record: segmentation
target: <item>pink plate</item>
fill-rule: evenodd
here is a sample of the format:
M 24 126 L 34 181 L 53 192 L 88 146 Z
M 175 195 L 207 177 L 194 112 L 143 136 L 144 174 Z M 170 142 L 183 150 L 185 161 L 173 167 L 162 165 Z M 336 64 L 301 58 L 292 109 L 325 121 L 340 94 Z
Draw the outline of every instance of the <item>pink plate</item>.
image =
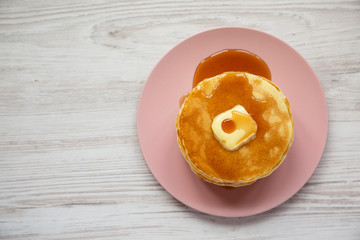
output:
M 321 86 L 315 74 L 309 65 L 299 53 L 282 41 L 270 35 L 257 30 L 231 27 L 215 29 L 203 32 L 184 40 L 165 55 L 154 68 L 144 87 L 139 105 L 137 121 L 139 140 L 145 160 L 153 174 L 160 183 L 170 194 L 183 203 L 199 211 L 217 216 L 238 217 L 253 215 L 272 209 L 290 198 L 306 183 L 313 173 L 319 162 L 326 142 L 328 125 L 328 116 L 326 102 Z M 269 66 L 273 82 L 277 84 L 289 100 L 293 115 L 295 127 L 295 136 L 293 144 L 284 163 L 270 176 L 259 181 L 249 186 L 232 189 L 227 189 L 205 182 L 194 175 L 182 155 L 177 144 L 176 137 L 175 121 L 179 108 L 179 100 L 182 95 L 190 91 L 195 70 L 201 60 L 223 49 L 241 49 L 249 51 L 261 57 Z

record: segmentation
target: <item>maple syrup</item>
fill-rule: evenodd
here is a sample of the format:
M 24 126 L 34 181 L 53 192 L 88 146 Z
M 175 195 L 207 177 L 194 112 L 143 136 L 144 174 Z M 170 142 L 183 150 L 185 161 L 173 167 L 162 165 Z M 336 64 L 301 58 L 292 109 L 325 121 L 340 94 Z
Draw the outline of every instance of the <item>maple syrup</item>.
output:
M 231 119 L 226 119 L 224 120 L 223 120 L 221 125 L 222 129 L 224 132 L 229 134 L 235 131 L 236 130 L 236 126 L 235 122 Z
M 179 100 L 179 106 L 181 107 L 185 100 L 188 94 L 185 94 L 182 96 L 181 97 Z
M 223 50 L 210 56 L 202 61 L 198 66 L 195 72 L 193 83 L 194 88 L 198 83 L 207 78 L 215 76 L 224 72 L 231 71 L 236 71 L 247 72 L 252 74 L 261 76 L 271 80 L 271 74 L 269 69 L 267 65 L 261 58 L 254 54 L 244 50 L 229 49 L 227 50 Z

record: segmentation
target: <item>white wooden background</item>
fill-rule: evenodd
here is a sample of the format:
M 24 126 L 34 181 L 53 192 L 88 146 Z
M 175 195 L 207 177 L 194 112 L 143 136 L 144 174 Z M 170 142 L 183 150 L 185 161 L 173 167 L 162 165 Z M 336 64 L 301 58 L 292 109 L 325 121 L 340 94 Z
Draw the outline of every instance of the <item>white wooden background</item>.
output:
M 360 4 L 360 0 L 254 1 L 169 1 L 165 0 L 147 1 L 83 1 L 61 0 L 56 1 L 32 0 L 0 0 L 0 239 L 7 239 L 259 239 L 360 239 Z M 244 218 L 221 218 L 200 213 L 185 206 L 169 195 L 152 176 L 144 160 L 137 139 L 136 118 L 138 101 L 145 82 L 151 70 L 162 56 L 176 44 L 195 33 L 221 26 L 241 26 L 255 28 L 277 36 L 295 48 L 307 59 L 321 81 L 328 102 L 329 116 L 329 133 L 326 148 L 316 172 L 302 190 L 284 204 L 266 213 Z

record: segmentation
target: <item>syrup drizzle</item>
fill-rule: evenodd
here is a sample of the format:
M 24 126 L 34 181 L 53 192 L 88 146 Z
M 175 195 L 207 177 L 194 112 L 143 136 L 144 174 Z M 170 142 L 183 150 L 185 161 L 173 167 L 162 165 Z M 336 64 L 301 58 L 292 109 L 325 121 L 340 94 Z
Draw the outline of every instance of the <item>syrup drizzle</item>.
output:
M 203 60 L 198 66 L 195 72 L 193 83 L 194 88 L 198 83 L 207 78 L 215 76 L 224 72 L 231 71 L 238 71 L 247 72 L 256 75 L 262 76 L 270 80 L 271 80 L 271 74 L 269 69 L 266 63 L 261 58 L 254 54 L 243 50 L 227 49 L 214 54 Z
M 230 134 L 231 133 L 235 131 L 236 130 L 236 126 L 235 122 L 231 119 L 224 119 L 222 122 L 221 126 L 223 131 L 226 133 Z

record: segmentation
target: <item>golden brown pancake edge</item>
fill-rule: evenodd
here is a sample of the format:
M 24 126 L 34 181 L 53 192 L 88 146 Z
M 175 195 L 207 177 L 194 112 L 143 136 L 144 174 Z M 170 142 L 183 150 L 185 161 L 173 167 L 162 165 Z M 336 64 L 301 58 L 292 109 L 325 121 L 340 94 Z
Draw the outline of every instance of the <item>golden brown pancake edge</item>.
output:
M 279 167 L 286 157 L 289 149 L 292 144 L 294 135 L 294 123 L 293 121 L 289 103 L 287 99 L 282 93 L 280 89 L 273 83 L 263 77 L 253 75 L 248 73 L 236 72 L 227 72 L 229 73 L 224 73 L 211 78 L 207 79 L 200 83 L 194 88 L 190 92 L 183 103 L 177 117 L 176 121 L 177 137 L 177 141 L 181 151 L 185 159 L 188 163 L 192 171 L 199 177 L 209 182 L 222 186 L 227 186 L 236 187 L 246 185 L 253 183 L 259 179 L 268 176 L 272 173 Z M 189 99 L 191 99 L 195 92 L 199 91 L 202 87 L 212 81 L 216 81 L 220 82 L 222 77 L 226 76 L 229 75 L 240 74 L 244 74 L 249 82 L 249 77 L 251 78 L 260 79 L 267 82 L 272 86 L 280 93 L 287 108 L 288 114 L 291 121 L 291 125 L 288 142 L 285 150 L 279 158 L 277 162 L 267 171 L 262 174 L 255 176 L 251 179 L 225 179 L 217 177 L 210 173 L 210 174 L 202 169 L 199 168 L 197 163 L 193 161 L 189 155 L 185 145 L 184 140 L 179 133 L 181 132 L 181 123 L 180 117 Z

